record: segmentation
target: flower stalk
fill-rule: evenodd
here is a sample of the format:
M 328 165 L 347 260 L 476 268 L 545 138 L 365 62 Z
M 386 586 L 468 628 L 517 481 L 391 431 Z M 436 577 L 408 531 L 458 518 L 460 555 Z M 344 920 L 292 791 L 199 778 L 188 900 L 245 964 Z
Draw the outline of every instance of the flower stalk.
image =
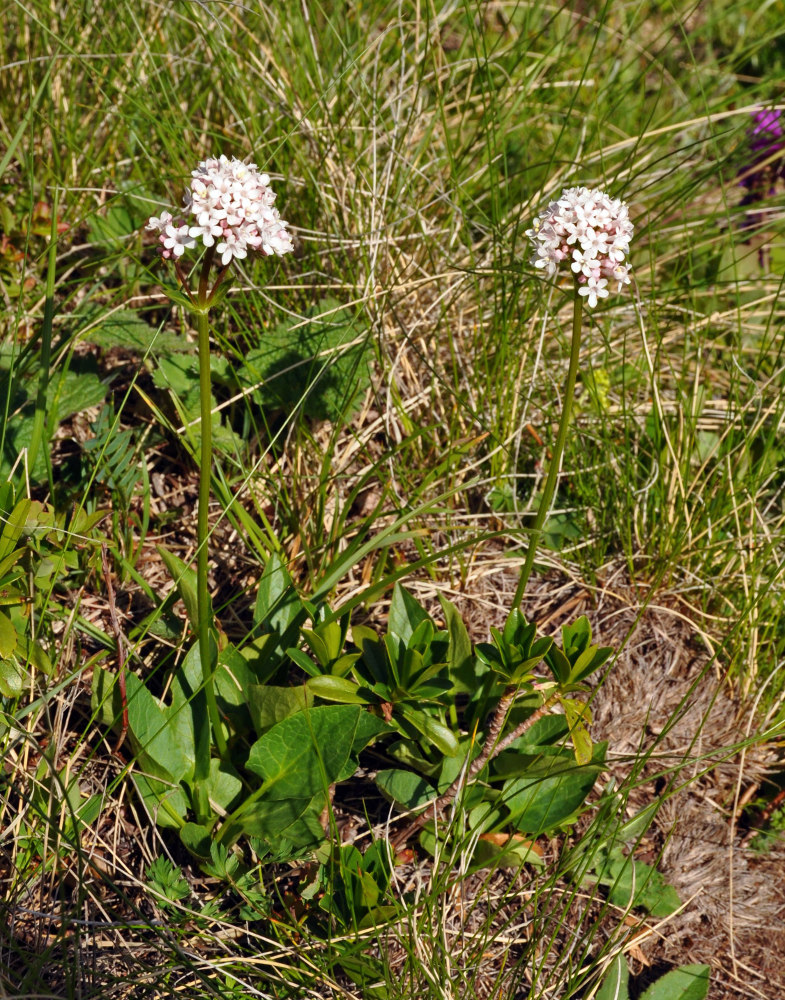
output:
M 580 359 L 583 300 L 576 289 L 573 304 L 573 316 L 570 361 L 563 398 L 563 405 L 555 444 L 551 458 L 547 477 L 533 525 L 525 561 L 521 571 L 512 606 L 514 608 L 520 605 L 532 570 L 539 540 L 547 516 L 550 511 L 561 466 L 562 459 L 571 417 Z
M 221 758 L 226 759 L 227 747 L 218 710 L 213 680 L 214 672 L 217 661 L 217 644 L 211 639 L 214 625 L 208 586 L 209 554 L 209 511 L 212 462 L 212 433 L 209 317 L 207 308 L 196 313 L 198 340 L 200 383 L 200 459 L 197 528 L 197 582 L 198 638 L 203 684 L 213 736 Z M 209 775 L 209 745 L 208 741 L 206 773 L 196 775 L 205 778 Z M 204 762 L 197 770 L 204 771 Z

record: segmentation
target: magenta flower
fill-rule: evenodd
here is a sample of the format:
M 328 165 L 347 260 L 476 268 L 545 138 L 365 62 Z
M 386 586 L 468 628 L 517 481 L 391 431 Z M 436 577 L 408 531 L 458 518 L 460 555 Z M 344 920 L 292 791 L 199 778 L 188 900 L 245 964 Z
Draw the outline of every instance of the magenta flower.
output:
M 742 201 L 742 205 L 751 204 L 773 194 L 777 178 L 785 176 L 785 159 L 774 156 L 785 148 L 781 118 L 781 111 L 774 109 L 763 109 L 752 114 L 752 125 L 747 134 L 750 157 L 739 172 L 739 184 L 749 192 Z

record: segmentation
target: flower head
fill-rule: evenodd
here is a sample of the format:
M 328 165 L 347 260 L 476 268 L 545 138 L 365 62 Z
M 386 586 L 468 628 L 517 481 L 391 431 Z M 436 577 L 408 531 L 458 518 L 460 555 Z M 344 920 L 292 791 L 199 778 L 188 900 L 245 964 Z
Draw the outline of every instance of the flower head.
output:
M 608 280 L 615 280 L 620 288 L 629 281 L 629 266 L 624 262 L 634 230 L 626 204 L 618 199 L 613 199 L 603 192 L 582 187 L 568 188 L 542 212 L 526 233 L 535 251 L 530 262 L 552 277 L 568 265 L 580 285 L 579 292 L 593 309 L 601 298 L 608 297 Z
M 184 197 L 183 208 L 186 218 L 174 221 L 168 212 L 163 212 L 160 218 L 151 217 L 145 228 L 160 231 L 161 252 L 164 257 L 181 256 L 186 248 L 195 247 L 198 239 L 208 248 L 214 246 L 223 266 L 229 265 L 233 259 L 244 259 L 250 249 L 268 255 L 282 255 L 293 250 L 292 239 L 274 206 L 275 196 L 269 186 L 269 175 L 259 173 L 255 164 L 246 164 L 235 158 L 222 156 L 201 161 L 192 173 L 193 180 Z

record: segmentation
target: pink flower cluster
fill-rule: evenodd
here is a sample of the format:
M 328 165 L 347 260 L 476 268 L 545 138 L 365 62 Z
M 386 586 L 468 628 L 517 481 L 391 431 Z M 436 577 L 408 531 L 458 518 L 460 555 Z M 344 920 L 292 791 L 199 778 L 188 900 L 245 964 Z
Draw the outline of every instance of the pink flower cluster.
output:
M 589 306 L 594 308 L 599 300 L 609 295 L 608 284 L 611 280 L 618 282 L 618 292 L 629 282 L 630 267 L 625 261 L 634 229 L 626 204 L 618 199 L 613 199 L 603 192 L 582 187 L 568 188 L 534 222 L 532 228 L 526 231 L 535 252 L 530 262 L 550 276 L 557 274 L 563 261 L 568 263 L 579 284 L 579 294 L 586 297 Z
M 183 207 L 186 217 L 175 221 L 169 212 L 163 212 L 160 217 L 151 217 L 145 228 L 158 231 L 161 255 L 168 259 L 181 257 L 185 250 L 195 247 L 199 238 L 206 248 L 215 246 L 222 265 L 226 266 L 234 259 L 245 259 L 249 248 L 269 255 L 282 255 L 293 250 L 292 240 L 279 213 L 273 206 L 275 196 L 269 187 L 270 176 L 259 173 L 255 164 L 246 164 L 235 158 L 229 159 L 224 155 L 198 163 L 197 169 L 192 172 L 193 181 L 190 190 L 186 190 Z M 187 214 L 194 216 L 189 222 Z

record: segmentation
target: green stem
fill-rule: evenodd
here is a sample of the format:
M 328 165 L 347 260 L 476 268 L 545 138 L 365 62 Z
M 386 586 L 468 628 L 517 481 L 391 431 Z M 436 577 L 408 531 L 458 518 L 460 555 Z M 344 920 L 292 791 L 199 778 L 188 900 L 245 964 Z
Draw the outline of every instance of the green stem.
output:
M 521 603 L 533 566 L 541 531 L 550 508 L 555 490 L 570 421 L 575 388 L 579 367 L 582 321 L 583 299 L 579 294 L 576 286 L 574 300 L 571 352 L 563 405 L 556 442 L 551 458 L 548 474 L 531 533 L 531 538 L 513 601 L 511 606 L 516 609 Z
M 220 757 L 226 759 L 227 747 L 220 721 L 213 680 L 214 668 L 213 649 L 218 650 L 211 636 L 213 623 L 208 586 L 208 517 L 212 462 L 210 353 L 208 312 L 204 309 L 196 313 L 199 353 L 200 383 L 200 424 L 201 444 L 198 509 L 197 595 L 199 624 L 198 637 L 204 696 L 207 704 L 208 725 L 202 726 L 208 735 L 206 741 L 203 732 L 198 739 L 198 750 L 195 771 L 195 781 L 209 777 L 210 755 L 209 730 L 211 726 Z
M 50 372 L 56 269 L 58 202 L 58 191 L 55 187 L 52 199 L 51 210 L 52 214 L 50 240 L 48 253 L 44 311 L 42 323 L 39 377 L 31 437 L 28 449 L 28 467 L 31 478 L 34 474 L 34 469 L 44 434 L 47 412 L 47 396 Z

